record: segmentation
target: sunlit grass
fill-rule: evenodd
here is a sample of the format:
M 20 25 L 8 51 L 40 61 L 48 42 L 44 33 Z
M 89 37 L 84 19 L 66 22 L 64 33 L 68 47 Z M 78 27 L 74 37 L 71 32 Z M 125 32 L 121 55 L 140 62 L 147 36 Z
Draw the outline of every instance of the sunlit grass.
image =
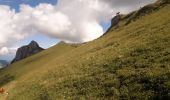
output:
M 162 8 L 161 9 L 150 14 L 142 17 L 126 26 L 123 26 L 116 30 L 112 29 L 103 37 L 88 43 L 83 44 L 78 46 L 67 44 L 61 43 L 53 47 L 38 54 L 23 60 L 17 63 L 12 65 L 8 68 L 0 71 L 1 76 L 0 81 L 4 76 L 9 74 L 13 76 L 14 80 L 10 80 L 3 84 L 2 85 L 8 89 L 9 94 L 7 98 L 9 100 L 41 100 L 76 99 L 81 100 L 87 99 L 91 100 L 116 99 L 144 100 L 151 99 L 166 99 L 170 97 L 170 44 L 170 20 L 169 13 L 170 5 Z M 9 88 L 12 84 L 12 88 Z M 13 81 L 15 80 L 15 84 Z

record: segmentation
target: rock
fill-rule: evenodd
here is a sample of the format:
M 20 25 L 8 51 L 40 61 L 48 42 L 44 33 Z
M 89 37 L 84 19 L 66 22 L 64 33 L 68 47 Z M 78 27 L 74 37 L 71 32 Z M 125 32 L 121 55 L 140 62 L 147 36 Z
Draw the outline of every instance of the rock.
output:
M 113 27 L 117 27 L 119 23 L 121 20 L 121 16 L 118 12 L 117 15 L 112 19 L 111 23 Z
M 18 49 L 15 57 L 12 61 L 11 64 L 21 60 L 28 57 L 40 52 L 45 49 L 42 49 L 44 48 L 39 47 L 38 43 L 34 41 L 30 41 L 32 42 L 28 45 L 22 47 Z
M 119 27 L 119 24 L 121 20 L 122 16 L 119 11 L 116 15 L 116 16 L 113 17 L 111 21 L 111 26 L 101 37 L 106 35 L 112 28 L 113 26 L 115 29 Z

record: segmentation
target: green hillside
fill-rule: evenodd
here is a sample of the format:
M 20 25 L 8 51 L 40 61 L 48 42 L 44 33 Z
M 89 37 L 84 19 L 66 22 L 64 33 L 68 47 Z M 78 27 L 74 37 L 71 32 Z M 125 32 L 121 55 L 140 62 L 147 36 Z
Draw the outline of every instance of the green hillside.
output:
M 91 42 L 78 45 L 66 44 L 62 42 L 53 47 L 46 50 L 40 53 L 18 62 L 5 69 L 0 70 L 0 87 L 4 87 L 9 93 L 9 95 L 0 95 L 0 100 L 63 100 L 133 100 L 149 100 L 156 99 L 165 100 L 170 98 L 170 28 L 170 4 L 165 4 L 158 9 L 155 9 L 142 16 L 132 17 L 136 19 L 130 21 L 127 26 L 123 24 L 127 19 L 123 20 L 118 30 L 113 27 L 102 37 Z

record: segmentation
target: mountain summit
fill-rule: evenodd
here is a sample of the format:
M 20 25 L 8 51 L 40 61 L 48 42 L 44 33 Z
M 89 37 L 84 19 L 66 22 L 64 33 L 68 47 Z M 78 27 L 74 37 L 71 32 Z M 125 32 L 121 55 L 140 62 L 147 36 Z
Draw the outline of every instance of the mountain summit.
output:
M 17 50 L 16 56 L 11 63 L 14 63 L 18 61 L 28 57 L 42 51 L 43 49 L 44 51 L 44 49 L 40 47 L 36 41 L 31 41 L 30 44 L 22 47 Z

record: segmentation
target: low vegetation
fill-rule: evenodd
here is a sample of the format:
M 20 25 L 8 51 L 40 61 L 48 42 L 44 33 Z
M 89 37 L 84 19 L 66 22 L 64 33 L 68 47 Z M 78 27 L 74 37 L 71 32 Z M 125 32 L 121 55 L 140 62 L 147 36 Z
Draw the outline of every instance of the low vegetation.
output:
M 1 76 L 6 76 L 8 72 L 13 78 L 8 81 L 4 84 L 0 84 L 4 86 L 8 90 L 9 94 L 6 100 L 54 100 L 58 99 L 75 100 L 106 100 L 104 99 L 113 100 L 157 100 L 166 100 L 170 99 L 170 33 L 170 16 L 169 8 L 170 10 L 170 5 L 167 5 L 147 15 L 139 17 L 138 20 L 132 22 L 126 26 L 122 26 L 117 29 L 112 28 L 107 34 L 100 38 L 91 42 L 83 44 L 77 45 L 73 45 L 61 43 L 49 49 L 14 64 L 7 68 L 0 71 Z M 2 82 L 3 77 L 0 80 Z

